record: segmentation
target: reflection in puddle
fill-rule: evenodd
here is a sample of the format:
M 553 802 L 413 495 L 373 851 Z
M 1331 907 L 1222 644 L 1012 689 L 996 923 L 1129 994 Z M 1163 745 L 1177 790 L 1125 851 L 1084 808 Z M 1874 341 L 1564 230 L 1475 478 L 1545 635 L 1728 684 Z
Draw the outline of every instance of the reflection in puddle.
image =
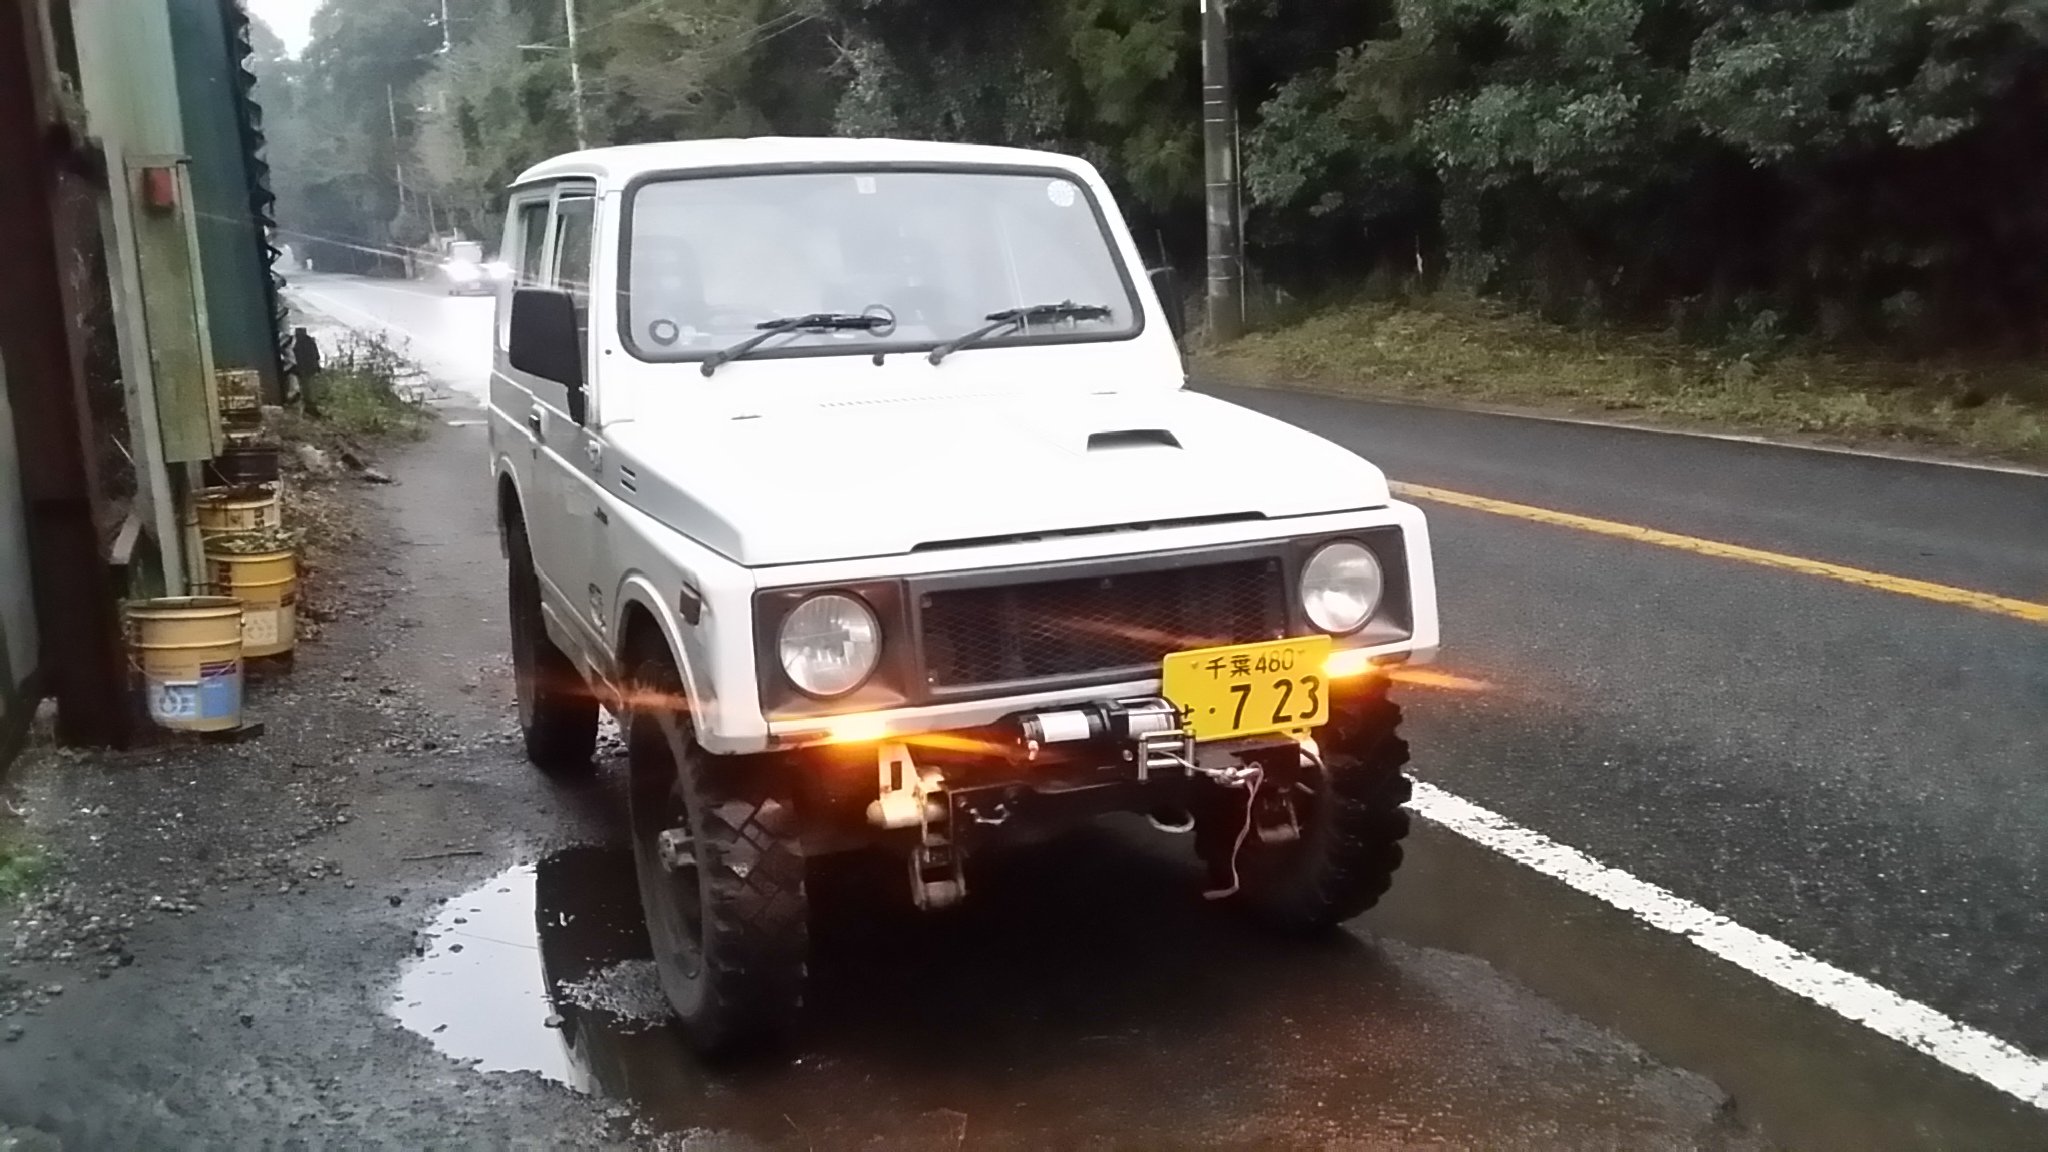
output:
M 450 901 L 422 934 L 426 952 L 401 976 L 390 1009 L 403 1026 L 425 1037 L 443 1054 L 489 1072 L 531 1071 L 581 1092 L 624 1093 L 631 1056 L 662 1056 L 673 1066 L 681 1053 L 641 1050 L 676 1046 L 646 946 L 629 854 L 575 847 L 536 865 L 515 866 Z
M 993 859 L 977 876 L 977 900 L 949 916 L 927 917 L 908 907 L 894 862 L 849 857 L 812 870 L 814 964 L 806 1048 L 787 1062 L 710 1072 L 692 1057 L 664 1008 L 649 960 L 629 851 L 578 847 L 503 873 L 447 904 L 425 932 L 425 953 L 403 972 L 390 1010 L 444 1054 L 488 1071 L 527 1071 L 632 1105 L 645 1132 L 687 1133 L 684 1148 L 870 1147 L 957 1152 L 964 1142 L 999 1152 L 1061 1147 L 1327 1148 L 1333 1140 L 1369 1145 L 1694 1147 L 1690 1134 L 1719 1124 L 1720 1093 L 1700 1080 L 1644 1060 L 1639 1050 L 1503 985 L 1481 964 L 1383 939 L 1306 948 L 1247 931 L 1199 897 L 1199 878 L 1182 845 L 1153 836 L 1087 835 Z M 1739 1125 L 1716 1146 L 1752 1147 Z

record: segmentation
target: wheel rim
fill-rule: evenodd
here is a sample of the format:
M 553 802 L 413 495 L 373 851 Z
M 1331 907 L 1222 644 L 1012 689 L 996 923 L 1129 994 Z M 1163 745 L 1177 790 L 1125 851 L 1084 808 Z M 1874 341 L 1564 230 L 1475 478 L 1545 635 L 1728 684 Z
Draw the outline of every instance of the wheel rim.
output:
M 703 952 L 703 900 L 701 863 L 695 855 L 699 845 L 683 788 L 680 765 L 687 738 L 672 714 L 642 715 L 633 719 L 631 822 L 650 934 L 658 950 L 667 950 L 687 979 L 695 980 L 701 972 Z

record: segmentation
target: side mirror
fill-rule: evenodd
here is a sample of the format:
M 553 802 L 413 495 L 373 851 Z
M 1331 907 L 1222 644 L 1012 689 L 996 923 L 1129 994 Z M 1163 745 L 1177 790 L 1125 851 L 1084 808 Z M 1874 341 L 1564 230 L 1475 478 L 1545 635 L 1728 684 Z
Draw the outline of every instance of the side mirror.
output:
M 1169 266 L 1150 269 L 1149 275 L 1153 288 L 1165 313 L 1168 326 L 1177 341 L 1185 336 L 1185 301 L 1175 270 Z
M 517 288 L 512 295 L 507 354 L 512 369 L 557 383 L 567 389 L 569 414 L 580 424 L 585 415 L 585 384 L 582 342 L 573 299 L 568 293 L 555 289 Z

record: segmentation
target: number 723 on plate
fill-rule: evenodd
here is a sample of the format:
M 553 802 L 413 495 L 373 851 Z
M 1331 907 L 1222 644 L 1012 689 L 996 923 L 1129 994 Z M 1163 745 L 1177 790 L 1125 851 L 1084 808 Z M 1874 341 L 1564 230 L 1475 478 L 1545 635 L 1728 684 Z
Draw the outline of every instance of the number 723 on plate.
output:
M 1313 728 L 1327 721 L 1329 685 L 1324 666 L 1334 645 L 1326 635 L 1172 653 L 1162 663 L 1162 694 L 1180 709 L 1186 728 L 1198 742 Z

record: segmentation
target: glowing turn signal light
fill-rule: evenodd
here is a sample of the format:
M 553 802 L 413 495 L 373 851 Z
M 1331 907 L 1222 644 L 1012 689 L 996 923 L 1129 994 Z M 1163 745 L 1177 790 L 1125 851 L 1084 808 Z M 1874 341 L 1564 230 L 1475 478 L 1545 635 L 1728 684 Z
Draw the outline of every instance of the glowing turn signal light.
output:
M 834 723 L 828 731 L 828 742 L 835 744 L 861 743 L 878 741 L 889 735 L 887 723 L 878 716 L 867 715 L 847 717 Z
M 1377 666 L 1364 650 L 1351 649 L 1333 652 L 1326 660 L 1323 673 L 1331 680 L 1345 679 L 1373 672 Z

